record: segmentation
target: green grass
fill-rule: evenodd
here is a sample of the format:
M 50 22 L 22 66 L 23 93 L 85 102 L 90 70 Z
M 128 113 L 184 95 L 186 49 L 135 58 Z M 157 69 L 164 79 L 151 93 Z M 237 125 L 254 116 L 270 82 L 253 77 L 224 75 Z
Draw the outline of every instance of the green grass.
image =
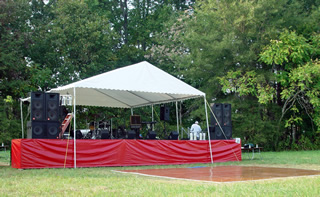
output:
M 6 151 L 2 150 L 0 152 L 0 166 L 5 166 L 10 164 L 10 151 Z
M 320 196 L 320 176 L 288 178 L 269 180 L 229 183 L 212 183 L 195 181 L 179 180 L 174 180 L 163 178 L 148 177 L 130 174 L 126 174 L 114 172 L 113 170 L 135 169 L 156 168 L 175 168 L 195 166 L 241 165 L 249 166 L 262 166 L 292 168 L 309 169 L 320 170 L 320 151 L 300 151 L 298 152 L 263 152 L 261 161 L 260 159 L 249 160 L 244 156 L 242 162 L 234 162 L 206 164 L 160 166 L 122 167 L 88 168 L 66 169 L 41 169 L 23 170 L 13 169 L 10 167 L 0 167 L 0 195 L 3 196 Z M 1 154 L 0 161 L 5 161 Z

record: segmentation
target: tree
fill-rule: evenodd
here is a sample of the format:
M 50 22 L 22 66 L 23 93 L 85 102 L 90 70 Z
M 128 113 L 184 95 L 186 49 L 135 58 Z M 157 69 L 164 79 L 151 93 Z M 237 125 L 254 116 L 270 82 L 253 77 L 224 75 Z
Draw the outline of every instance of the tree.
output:
M 276 90 L 270 82 L 276 80 L 268 65 L 259 61 L 259 55 L 269 42 L 278 38 L 283 29 L 293 29 L 308 34 L 318 29 L 317 23 L 318 3 L 314 1 L 289 1 L 285 0 L 275 1 L 264 0 L 262 1 L 197 1 L 193 9 L 189 10 L 185 17 L 180 17 L 181 29 L 176 37 L 169 37 L 165 43 L 170 43 L 157 47 L 166 53 L 178 49 L 178 53 L 172 52 L 167 59 L 174 65 L 176 73 L 195 87 L 200 89 L 206 93 L 211 102 L 228 102 L 233 104 L 233 120 L 243 117 L 251 117 L 255 115 L 252 122 L 248 121 L 246 125 L 241 125 L 241 120 L 233 126 L 234 135 L 242 137 L 249 136 L 249 142 L 255 140 L 263 139 L 265 145 L 273 144 L 270 148 L 275 149 L 282 132 L 275 128 L 277 122 L 281 117 L 281 103 L 271 103 L 267 105 L 261 105 L 257 97 L 246 93 L 245 91 L 256 91 L 256 94 L 265 95 L 266 99 L 270 96 L 269 92 L 281 90 L 281 86 Z M 219 82 L 227 82 L 233 78 L 244 82 L 237 88 L 237 94 L 231 89 L 224 88 L 228 92 L 222 91 L 224 83 Z M 252 85 L 256 81 L 247 81 L 252 79 L 262 81 L 265 88 L 258 89 Z M 266 130 L 273 130 L 273 139 L 268 137 Z M 250 136 L 243 131 L 252 130 Z
M 26 54 L 26 46 L 28 46 L 30 39 L 29 35 L 30 29 L 27 22 L 31 15 L 31 11 L 28 2 L 24 1 L 13 1 L 9 0 L 0 2 L 0 141 L 9 145 L 11 139 L 20 137 L 21 128 L 20 123 L 20 111 L 18 99 L 25 96 L 27 92 L 33 89 L 33 84 L 29 81 L 32 76 L 31 69 L 28 64 L 28 60 Z
M 28 4 L 24 1 L 13 1 L 1 1 L 0 4 L 0 66 L 0 97 L 5 98 L 7 96 L 11 96 L 15 99 L 19 98 L 25 95 L 23 93 L 29 90 L 29 84 L 28 79 L 30 76 L 29 68 L 27 62 L 25 54 L 26 54 L 25 46 L 28 45 L 29 39 L 28 35 L 29 29 L 27 22 L 31 14 L 30 10 L 28 8 Z
M 220 78 L 225 91 L 230 91 L 237 92 L 240 96 L 247 95 L 256 96 L 261 104 L 276 103 L 281 104 L 281 116 L 279 120 L 279 125 L 284 117 L 285 119 L 285 126 L 290 132 L 283 137 L 287 140 L 290 135 L 290 143 L 295 144 L 298 142 L 297 137 L 308 135 L 308 137 L 313 137 L 315 142 L 319 137 L 315 131 L 320 129 L 319 119 L 320 89 L 320 66 L 317 59 L 320 55 L 319 50 L 319 34 L 314 34 L 309 40 L 301 35 L 298 35 L 294 32 L 285 31 L 280 35 L 279 40 L 272 40 L 270 44 L 266 46 L 264 50 L 260 55 L 260 60 L 268 65 L 270 70 L 274 76 L 272 80 L 268 80 L 264 77 L 259 76 L 256 71 L 250 71 L 243 73 L 239 72 L 229 72 L 228 76 Z M 278 97 L 280 97 L 281 102 L 278 101 Z M 304 122 L 309 122 L 312 124 L 307 124 Z M 311 121 L 307 121 L 309 118 Z
M 61 84 L 65 84 L 103 72 L 113 69 L 115 58 L 114 51 L 117 44 L 116 40 L 117 34 L 111 28 L 109 20 L 103 16 L 101 16 L 89 9 L 87 4 L 80 1 L 59 1 L 53 5 L 51 13 L 54 15 L 51 20 L 48 20 L 46 24 L 33 24 L 35 33 L 33 40 L 34 44 L 30 47 L 29 54 L 34 65 L 42 71 L 47 71 L 51 76 L 48 78 L 53 80 L 41 89 L 45 90 Z
M 299 127 L 301 133 L 304 130 L 315 132 L 314 123 L 316 126 L 319 133 L 320 129 L 319 108 L 320 101 L 319 97 L 320 93 L 319 79 L 320 75 L 320 69 L 318 60 L 320 43 L 319 42 L 320 34 L 313 34 L 309 40 L 304 37 L 293 32 L 284 31 L 281 35 L 279 40 L 273 40 L 265 49 L 263 53 L 261 53 L 261 60 L 267 64 L 277 68 L 276 73 L 277 79 L 276 83 L 281 84 L 282 90 L 281 88 L 280 96 L 283 101 L 281 120 L 290 111 L 289 116 L 286 121 L 286 127 L 292 127 L 292 143 L 296 143 L 296 134 Z M 306 119 L 302 116 L 304 115 L 311 119 L 311 124 L 312 128 L 303 127 L 302 122 Z M 262 86 L 262 92 L 264 89 Z

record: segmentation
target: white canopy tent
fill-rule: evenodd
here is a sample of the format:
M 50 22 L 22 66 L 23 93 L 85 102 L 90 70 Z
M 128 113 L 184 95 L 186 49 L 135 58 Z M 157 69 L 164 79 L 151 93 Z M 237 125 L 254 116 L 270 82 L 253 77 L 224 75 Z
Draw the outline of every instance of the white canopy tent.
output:
M 59 93 L 62 95 L 69 95 L 73 96 L 74 114 L 74 134 L 76 131 L 76 105 L 112 107 L 119 108 L 133 108 L 171 102 L 176 102 L 176 108 L 178 108 L 177 102 L 188 99 L 203 97 L 204 101 L 207 127 L 209 142 L 211 160 L 212 162 L 212 154 L 210 140 L 209 127 L 205 93 L 202 92 L 169 74 L 147 62 L 145 61 L 139 63 L 117 69 L 104 73 L 57 88 L 51 90 L 48 92 Z M 179 133 L 178 116 L 177 118 L 177 130 Z M 74 156 L 76 162 L 76 145 L 75 147 Z
M 65 95 L 69 94 L 73 96 L 76 91 L 77 105 L 98 106 L 124 108 L 132 108 L 156 104 L 172 102 L 199 97 L 204 97 L 206 94 L 187 84 L 145 61 L 140 63 L 124 67 L 98 75 L 64 86 L 53 89 L 49 92 L 55 92 Z

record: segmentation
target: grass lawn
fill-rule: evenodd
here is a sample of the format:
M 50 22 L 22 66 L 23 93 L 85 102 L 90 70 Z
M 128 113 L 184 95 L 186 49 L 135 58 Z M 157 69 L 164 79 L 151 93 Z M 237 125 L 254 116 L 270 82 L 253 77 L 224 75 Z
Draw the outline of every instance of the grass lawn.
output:
M 247 166 L 255 166 L 278 167 L 320 170 L 320 151 L 299 151 L 295 152 L 262 152 L 262 159 L 249 160 L 244 154 L 242 162 L 234 162 L 207 164 L 161 166 L 121 167 L 86 168 L 70 169 L 43 169 L 23 170 L 13 169 L 8 166 L 0 166 L 0 195 L 3 196 L 320 196 L 320 176 L 300 177 L 268 180 L 228 183 L 211 183 L 205 182 L 148 177 L 130 174 L 116 173 L 111 170 L 154 168 L 178 168 L 194 166 L 242 165 Z M 5 155 L 2 151 L 0 157 L 0 164 L 8 162 L 9 154 Z

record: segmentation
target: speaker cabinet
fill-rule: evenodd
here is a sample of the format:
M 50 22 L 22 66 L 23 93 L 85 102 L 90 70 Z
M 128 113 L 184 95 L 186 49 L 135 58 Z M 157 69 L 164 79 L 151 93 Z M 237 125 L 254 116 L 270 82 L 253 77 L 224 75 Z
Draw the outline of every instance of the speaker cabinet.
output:
M 46 127 L 47 133 L 47 139 L 57 139 L 59 137 L 60 129 L 60 122 L 56 121 L 54 122 L 52 121 L 48 122 L 47 120 L 46 124 L 47 128 Z
M 156 139 L 156 132 L 154 131 L 148 131 L 146 138 L 149 139 Z
M 134 115 L 130 116 L 130 125 L 131 129 L 139 129 L 141 126 L 141 116 L 139 115 Z
M 232 139 L 232 127 L 230 126 L 222 126 L 222 128 L 224 132 L 224 134 L 222 131 L 219 126 L 215 126 L 214 131 L 214 139 L 221 140 L 225 140 Z
M 214 133 L 215 127 L 214 126 L 210 126 L 209 129 L 210 136 L 210 140 L 214 140 L 215 138 L 215 131 Z
M 178 140 L 178 137 L 179 135 L 177 131 L 172 131 L 169 136 L 168 139 L 171 140 Z
M 231 113 L 231 104 L 225 103 L 226 104 L 217 103 L 215 104 L 211 104 L 211 108 L 216 117 L 216 120 L 212 114 L 211 115 L 210 126 L 213 127 L 218 126 L 218 123 L 222 126 L 232 126 Z M 217 119 L 218 121 L 217 123 Z
M 219 103 L 215 103 L 217 104 L 212 104 L 211 107 L 212 110 L 215 115 L 216 119 L 214 117 L 211 112 L 211 126 L 215 126 L 218 125 L 217 120 L 221 126 L 222 124 L 223 126 L 223 104 Z
M 101 131 L 101 139 L 110 139 L 110 135 L 108 130 L 106 129 L 102 130 Z
M 81 131 L 79 130 L 77 130 L 76 133 L 76 139 L 83 139 L 83 135 Z
M 133 130 L 129 130 L 127 134 L 127 139 L 135 139 L 136 137 L 136 132 Z
M 31 121 L 44 121 L 45 119 L 45 93 L 43 92 L 31 92 Z
M 32 121 L 32 138 L 35 139 L 45 139 L 47 138 L 46 123 L 47 122 L 41 121 Z
M 171 120 L 170 119 L 170 108 L 164 105 L 161 105 L 160 108 L 160 120 L 167 121 Z
M 231 126 L 231 104 L 223 104 L 223 124 L 221 125 L 226 126 Z
M 60 99 L 59 93 L 46 93 L 46 120 L 51 121 L 59 121 L 59 108 L 60 110 L 59 103 L 59 97 Z

